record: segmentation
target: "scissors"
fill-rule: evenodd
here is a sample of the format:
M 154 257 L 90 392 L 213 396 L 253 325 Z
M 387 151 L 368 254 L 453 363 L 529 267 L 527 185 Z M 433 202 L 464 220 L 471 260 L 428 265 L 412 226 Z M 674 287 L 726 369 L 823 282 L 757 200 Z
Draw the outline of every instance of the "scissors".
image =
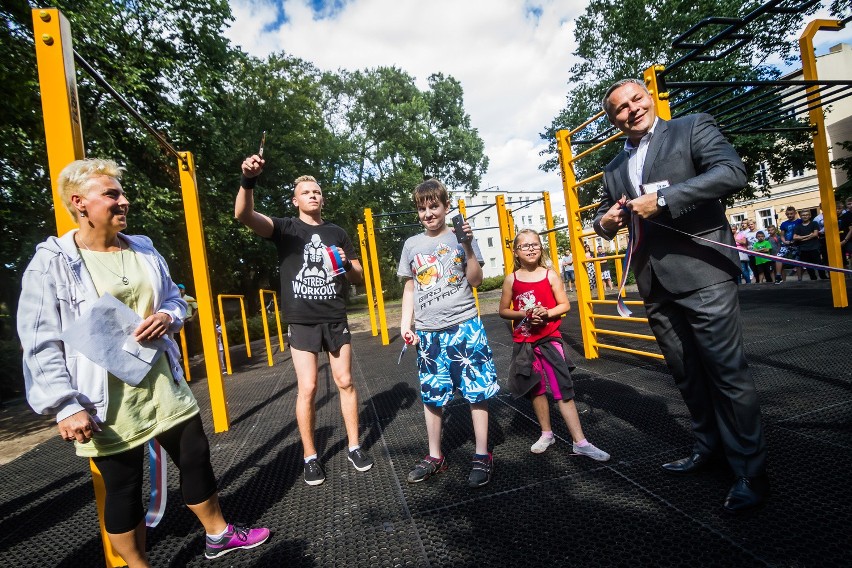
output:
M 258 153 L 259 157 L 263 158 L 264 147 L 266 135 L 266 131 L 264 130 L 262 134 L 262 141 L 261 139 L 260 147 Z
M 406 352 L 408 348 L 408 344 L 404 343 L 399 355 L 398 360 L 398 365 L 401 363 L 402 359 Z

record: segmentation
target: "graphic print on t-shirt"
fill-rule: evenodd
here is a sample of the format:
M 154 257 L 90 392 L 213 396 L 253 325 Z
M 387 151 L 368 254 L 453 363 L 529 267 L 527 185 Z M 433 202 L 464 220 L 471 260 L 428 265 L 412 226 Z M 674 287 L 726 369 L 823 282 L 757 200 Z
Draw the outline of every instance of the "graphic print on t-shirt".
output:
M 417 254 L 414 259 L 412 271 L 421 290 L 428 290 L 432 288 L 437 284 L 444 273 L 443 265 L 439 261 L 438 257 L 430 254 Z
M 322 242 L 320 234 L 311 234 L 310 241 L 304 245 L 303 260 L 303 266 L 298 272 L 293 282 L 293 290 L 295 298 L 314 299 L 334 299 L 336 292 L 332 274 L 326 265 L 324 252 L 325 246 Z
M 458 291 L 464 281 L 459 273 L 463 263 L 463 259 L 459 251 L 441 243 L 432 254 L 416 254 L 410 266 L 417 288 L 420 293 L 417 298 L 422 307 L 426 306 L 437 300 L 453 295 Z
M 516 298 L 518 311 L 523 312 L 526 314 L 538 305 L 534 292 L 532 290 L 521 293 Z M 527 316 L 525 316 L 518 327 L 523 335 L 527 336 L 531 335 L 531 325 Z

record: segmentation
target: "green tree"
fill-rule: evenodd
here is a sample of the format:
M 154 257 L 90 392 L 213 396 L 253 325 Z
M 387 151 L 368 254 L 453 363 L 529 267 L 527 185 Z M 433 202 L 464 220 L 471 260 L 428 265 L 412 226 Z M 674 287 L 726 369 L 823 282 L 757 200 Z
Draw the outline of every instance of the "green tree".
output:
M 704 18 L 711 16 L 737 17 L 751 12 L 763 3 L 755 1 L 744 3 L 731 0 L 665 0 L 661 2 L 646 0 L 591 0 L 582 16 L 577 19 L 575 33 L 579 62 L 572 67 L 566 106 L 541 136 L 551 144 L 544 153 L 548 158 L 541 168 L 549 171 L 558 167 L 554 137 L 556 130 L 574 127 L 600 111 L 601 97 L 610 84 L 623 77 L 640 77 L 645 69 L 654 64 L 670 64 L 686 53 L 671 46 L 673 40 Z M 777 14 L 760 18 L 750 24 L 746 31 L 754 36 L 747 46 L 713 62 L 690 62 L 675 71 L 676 79 L 682 81 L 737 79 L 742 80 L 759 80 L 777 78 L 781 72 L 763 62 L 774 56 L 790 63 L 797 58 L 797 43 L 787 39 L 802 24 L 803 14 Z M 744 135 L 732 137 L 732 141 L 749 169 L 751 179 L 759 163 L 768 163 L 772 180 L 782 180 L 793 166 L 808 165 L 808 142 L 804 133 L 786 135 Z M 614 142 L 603 150 L 578 162 L 576 168 L 578 180 L 597 173 L 622 147 Z M 579 135 L 579 139 L 589 139 L 612 130 L 607 118 L 601 118 Z M 580 192 L 583 205 L 593 202 L 602 186 L 597 183 L 588 185 L 591 191 Z M 690 37 L 690 41 L 702 41 L 722 30 L 721 26 L 711 26 Z M 754 185 L 745 189 L 741 196 L 753 195 L 762 189 Z M 575 147 L 576 155 L 586 147 Z M 820 6 L 816 5 L 809 9 L 810 14 Z M 841 2 L 833 2 L 839 12 Z
M 380 67 L 361 71 L 343 71 L 325 76 L 323 82 L 325 93 L 323 104 L 326 123 L 335 142 L 339 160 L 331 163 L 323 187 L 328 197 L 330 217 L 354 234 L 354 227 L 363 217 L 364 208 L 371 208 L 375 214 L 394 213 L 414 209 L 410 197 L 412 189 L 426 177 L 437 177 L 451 189 L 458 188 L 475 193 L 488 163 L 484 153 L 484 144 L 463 108 L 463 91 L 457 80 L 438 74 L 429 76 L 427 90 L 420 91 L 412 76 L 397 68 Z M 403 242 L 416 228 L 395 226 L 416 223 L 416 214 L 378 218 L 379 263 L 383 268 L 383 285 L 392 295 L 397 293 L 396 265 Z

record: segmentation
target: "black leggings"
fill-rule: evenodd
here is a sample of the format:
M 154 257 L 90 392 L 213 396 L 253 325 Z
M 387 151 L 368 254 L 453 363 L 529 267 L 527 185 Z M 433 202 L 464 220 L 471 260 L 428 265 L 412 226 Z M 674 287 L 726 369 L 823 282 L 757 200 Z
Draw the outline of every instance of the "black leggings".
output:
M 145 515 L 142 500 L 143 470 L 140 466 L 147 449 L 146 443 L 124 452 L 113 455 L 93 458 L 103 478 L 106 490 L 104 522 L 107 532 L 114 534 L 124 533 L 136 528 Z M 217 491 L 216 481 L 211 464 L 208 440 L 204 432 L 199 414 L 155 437 L 180 470 L 180 484 L 185 504 L 192 505 L 203 503 Z

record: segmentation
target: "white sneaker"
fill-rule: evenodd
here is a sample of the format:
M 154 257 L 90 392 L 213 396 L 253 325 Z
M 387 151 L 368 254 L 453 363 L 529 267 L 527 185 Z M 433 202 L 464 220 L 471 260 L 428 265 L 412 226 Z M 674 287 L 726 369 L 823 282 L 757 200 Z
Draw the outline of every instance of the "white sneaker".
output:
M 532 445 L 530 449 L 532 453 L 536 454 L 540 454 L 544 452 L 549 446 L 553 445 L 556 441 L 555 436 L 549 438 L 542 435 L 537 442 Z
M 607 461 L 610 459 L 610 455 L 590 443 L 584 447 L 580 447 L 575 443 L 573 443 L 573 451 L 575 454 L 587 456 L 596 461 Z

